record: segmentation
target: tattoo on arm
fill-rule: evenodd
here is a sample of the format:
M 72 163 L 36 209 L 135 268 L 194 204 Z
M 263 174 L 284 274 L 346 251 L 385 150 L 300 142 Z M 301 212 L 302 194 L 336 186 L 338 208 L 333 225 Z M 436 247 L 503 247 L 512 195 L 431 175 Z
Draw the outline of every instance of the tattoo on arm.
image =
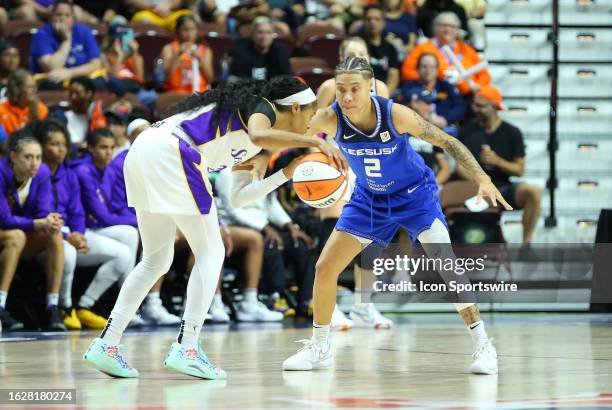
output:
M 415 114 L 416 121 L 422 131 L 417 137 L 426 141 L 436 146 L 443 148 L 461 165 L 475 178 L 482 176 L 487 175 L 480 166 L 477 161 L 467 147 L 455 138 L 449 135 L 425 120 L 420 116 Z

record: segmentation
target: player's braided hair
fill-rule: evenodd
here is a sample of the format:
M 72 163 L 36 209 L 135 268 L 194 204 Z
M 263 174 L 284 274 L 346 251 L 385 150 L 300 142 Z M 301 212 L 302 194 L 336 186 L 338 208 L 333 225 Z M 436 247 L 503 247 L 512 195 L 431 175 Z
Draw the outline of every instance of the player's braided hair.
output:
M 202 93 L 196 93 L 171 107 L 168 111 L 169 116 L 183 112 L 195 110 L 201 107 L 214 103 L 216 104 L 215 109 L 216 115 L 229 111 L 241 110 L 252 108 L 260 99 L 265 98 L 273 103 L 275 100 L 285 98 L 308 88 L 308 85 L 302 80 L 296 77 L 290 76 L 277 76 L 268 81 L 258 80 L 243 80 L 235 82 L 224 83 L 213 89 Z M 278 111 L 283 111 L 283 107 L 277 106 Z
M 372 68 L 368 61 L 364 58 L 360 57 L 348 57 L 336 67 L 335 74 L 336 77 L 342 74 L 359 74 L 363 75 L 366 79 L 370 79 L 374 77 L 374 73 Z

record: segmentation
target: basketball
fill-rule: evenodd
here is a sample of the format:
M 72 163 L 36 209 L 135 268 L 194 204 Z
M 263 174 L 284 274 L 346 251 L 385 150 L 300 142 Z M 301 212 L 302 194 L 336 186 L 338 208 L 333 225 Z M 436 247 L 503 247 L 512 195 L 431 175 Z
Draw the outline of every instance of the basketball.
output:
M 293 177 L 294 189 L 298 196 L 302 201 L 310 206 L 317 208 L 323 208 L 331 206 L 341 198 L 345 193 L 348 186 L 348 182 L 344 173 L 333 163 L 329 157 L 322 153 L 313 153 L 305 156 L 299 165 L 295 169 Z

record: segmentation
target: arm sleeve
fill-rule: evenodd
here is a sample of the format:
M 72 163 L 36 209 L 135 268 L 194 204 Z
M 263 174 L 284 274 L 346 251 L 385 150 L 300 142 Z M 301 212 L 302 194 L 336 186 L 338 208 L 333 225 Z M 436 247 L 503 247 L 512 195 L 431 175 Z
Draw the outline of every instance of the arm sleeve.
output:
M 57 50 L 56 46 L 53 43 L 52 39 L 46 37 L 45 33 L 48 31 L 41 28 L 34 36 L 32 39 L 30 47 L 30 59 L 33 63 L 33 67 L 38 67 L 38 61 L 41 57 L 55 53 Z
M 97 186 L 91 177 L 90 179 L 86 169 L 77 168 L 77 172 L 81 191 L 81 195 L 83 207 L 87 215 L 98 221 L 99 225 L 105 227 L 119 225 L 125 225 L 136 226 L 137 222 L 134 216 L 126 214 L 117 214 L 110 211 L 107 201 L 101 202 L 98 195 Z
M 225 212 L 234 223 L 260 231 L 267 225 L 267 221 L 262 221 L 256 220 L 250 217 L 248 212 L 243 209 L 234 207 L 231 200 L 231 192 L 233 189 L 232 185 L 233 173 L 228 170 L 224 170 L 218 174 L 215 184 L 219 200 L 220 200 Z
M 278 200 L 276 193 L 271 193 L 268 198 L 269 207 L 268 210 L 268 217 L 271 223 L 276 226 L 280 228 L 284 227 L 287 224 L 293 222 L 289 216 L 283 208 Z
M 232 172 L 231 195 L 230 206 L 239 208 L 247 205 L 265 196 L 279 187 L 289 180 L 281 169 L 272 175 L 262 180 L 253 181 L 250 171 L 241 170 Z
M 513 145 L 512 150 L 513 148 L 513 159 L 517 158 L 521 158 L 526 156 L 525 151 L 525 147 L 523 137 L 521 131 L 517 127 L 512 127 L 513 135 Z
M 399 69 L 401 68 L 401 64 L 399 60 L 397 49 L 392 45 L 389 43 L 390 47 L 389 48 L 389 68 L 394 68 Z
M 420 56 L 422 52 L 420 47 L 418 46 L 411 51 L 403 62 L 401 66 L 401 80 L 404 81 L 414 80 L 418 80 L 417 63 Z

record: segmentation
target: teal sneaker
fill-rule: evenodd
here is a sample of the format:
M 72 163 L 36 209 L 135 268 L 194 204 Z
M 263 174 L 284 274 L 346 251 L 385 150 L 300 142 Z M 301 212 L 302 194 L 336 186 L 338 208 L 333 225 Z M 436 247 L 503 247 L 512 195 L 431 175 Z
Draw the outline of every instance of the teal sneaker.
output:
M 185 374 L 203 379 L 218 380 L 223 380 L 227 379 L 227 375 L 225 371 L 211 363 L 199 344 L 196 346 L 186 347 L 176 342 L 172 344 L 164 363 L 164 367 Z
M 91 344 L 83 357 L 84 362 L 105 374 L 113 377 L 126 378 L 133 378 L 139 376 L 139 372 L 135 369 L 129 366 L 123 357 L 120 350 L 120 346 L 110 345 L 100 338 L 95 338 Z

